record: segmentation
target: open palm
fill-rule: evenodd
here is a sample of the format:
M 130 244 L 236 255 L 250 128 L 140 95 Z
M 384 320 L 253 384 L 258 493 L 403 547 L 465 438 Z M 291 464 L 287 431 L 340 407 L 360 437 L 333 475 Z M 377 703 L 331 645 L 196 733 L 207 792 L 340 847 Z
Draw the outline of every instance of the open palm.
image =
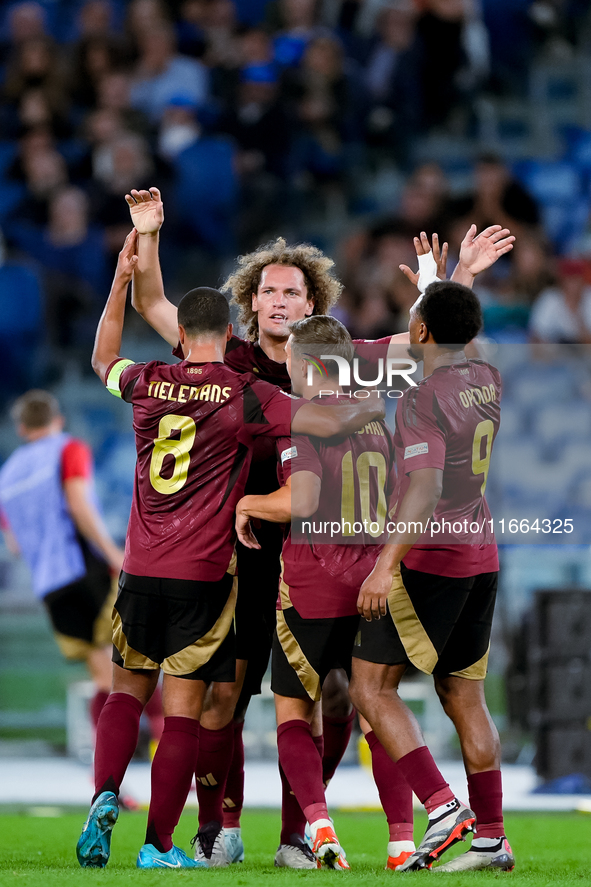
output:
M 472 225 L 468 231 L 461 245 L 460 252 L 460 264 L 474 276 L 490 267 L 503 255 L 512 250 L 515 237 L 511 235 L 509 229 L 504 228 L 500 225 L 494 225 L 487 228 L 478 235 L 476 225 Z
M 129 207 L 132 221 L 139 234 L 154 234 L 158 232 L 164 221 L 164 214 L 163 205 L 160 193 L 157 188 L 153 187 L 148 190 L 139 190 L 132 189 L 130 193 L 124 196 Z

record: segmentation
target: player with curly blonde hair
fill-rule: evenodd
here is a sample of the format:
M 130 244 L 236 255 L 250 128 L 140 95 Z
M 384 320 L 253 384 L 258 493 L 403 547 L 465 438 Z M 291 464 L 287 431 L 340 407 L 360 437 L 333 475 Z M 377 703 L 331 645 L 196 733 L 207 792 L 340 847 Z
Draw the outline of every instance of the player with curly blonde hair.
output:
M 318 248 L 308 244 L 288 245 L 282 236 L 261 246 L 254 251 L 238 258 L 238 267 L 227 279 L 222 287 L 222 291 L 232 293 L 232 302 L 239 307 L 239 321 L 245 329 L 245 336 L 249 341 L 257 342 L 260 332 L 259 309 L 253 307 L 253 294 L 257 294 L 257 307 L 259 298 L 258 293 L 262 278 L 269 266 L 282 266 L 298 269 L 302 272 L 308 301 L 313 303 L 313 309 L 310 313 L 323 315 L 329 314 L 332 307 L 337 301 L 342 291 L 342 285 L 334 275 L 334 261 L 322 253 Z

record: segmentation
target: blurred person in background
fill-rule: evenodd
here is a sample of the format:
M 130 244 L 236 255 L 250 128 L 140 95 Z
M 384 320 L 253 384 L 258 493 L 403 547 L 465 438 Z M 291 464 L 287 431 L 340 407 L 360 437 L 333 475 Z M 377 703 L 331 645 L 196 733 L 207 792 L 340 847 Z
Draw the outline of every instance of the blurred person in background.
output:
M 424 122 L 427 128 L 436 127 L 449 123 L 452 116 L 464 106 L 486 71 L 486 51 L 480 48 L 485 37 L 476 36 L 475 28 L 481 35 L 484 29 L 477 19 L 474 0 L 418 0 L 417 4 L 422 13 L 417 23 L 417 33 L 422 49 L 421 81 Z
M 71 94 L 74 102 L 79 108 L 93 107 L 97 105 L 100 86 L 102 80 L 115 71 L 122 61 L 123 53 L 121 45 L 117 43 L 113 37 L 101 35 L 94 35 L 82 39 L 73 50 L 72 67 L 70 78 L 72 85 Z
M 293 163 L 296 176 L 308 176 L 316 184 L 330 184 L 341 180 L 349 159 L 348 148 L 362 139 L 362 110 L 364 99 L 364 91 L 361 78 L 347 63 L 340 42 L 331 35 L 314 37 L 307 45 L 299 67 L 286 71 L 284 77 L 283 98 L 296 123 L 295 140 L 293 150 Z
M 511 262 L 502 262 L 484 274 L 479 286 L 479 291 L 483 312 L 485 333 L 492 335 L 498 341 L 514 341 L 516 333 L 525 342 L 531 310 L 540 293 L 553 285 L 555 280 L 551 248 L 545 240 L 525 234 L 521 238 L 511 257 Z
M 87 0 L 81 8 L 78 14 L 77 21 L 77 26 L 79 38 L 83 40 L 96 37 L 114 37 L 113 20 L 113 7 L 109 0 Z
M 585 260 L 577 258 L 564 258 L 559 260 L 557 266 L 558 276 L 557 285 L 544 290 L 539 296 L 532 309 L 529 324 L 530 339 L 535 342 L 576 343 L 591 344 L 591 287 L 589 283 L 591 276 L 591 267 Z
M 200 61 L 176 54 L 176 34 L 168 23 L 161 23 L 158 30 L 142 33 L 139 39 L 140 56 L 134 72 L 134 82 L 131 92 L 131 103 L 133 107 L 144 112 L 154 123 L 159 121 L 166 107 L 174 96 L 181 94 L 193 100 L 196 105 L 203 105 L 208 97 L 209 89 L 209 77 L 207 69 Z
M 39 150 L 25 150 L 19 159 L 26 189 L 24 198 L 14 212 L 13 219 L 42 227 L 48 224 L 50 202 L 55 194 L 61 189 L 68 185 L 68 171 L 66 163 L 62 155 L 53 147 Z
M 0 230 L 0 347 L 3 357 L 2 385 L 0 391 L 0 404 L 28 388 L 32 383 L 39 368 L 40 348 L 43 337 L 43 298 L 38 278 L 34 271 L 25 264 L 7 257 L 3 236 Z
M 382 7 L 376 21 L 376 34 L 364 67 L 364 78 L 371 104 L 367 125 L 367 138 L 373 146 L 394 150 L 396 158 L 405 164 L 407 158 L 408 138 L 418 132 L 423 120 L 423 99 L 421 89 L 421 70 L 423 55 L 416 29 L 417 7 L 411 0 L 396 0 Z
M 68 661 L 84 661 L 96 687 L 89 711 L 95 726 L 111 686 L 111 613 L 115 597 L 113 577 L 120 572 L 124 553 L 113 541 L 103 523 L 94 491 L 92 453 L 86 444 L 64 432 L 64 420 L 56 398 L 47 391 L 31 390 L 17 400 L 11 412 L 19 435 L 26 442 L 11 454 L 0 471 L 0 517 L 7 546 L 12 553 L 21 555 L 29 567 L 34 591 L 47 610 L 59 648 Z
M 92 337 L 92 328 L 100 310 L 98 298 L 106 287 L 107 267 L 103 231 L 89 223 L 87 197 L 81 189 L 71 186 L 65 186 L 54 193 L 49 201 L 48 224 L 44 228 L 28 223 L 11 223 L 10 232 L 12 243 L 40 264 L 44 270 L 44 286 L 47 299 L 47 321 L 51 344 L 59 349 L 68 348 L 74 351 L 85 352 Z
M 447 208 L 448 224 L 446 235 L 450 242 L 450 252 L 457 253 L 461 239 L 461 234 L 469 224 L 475 223 L 479 229 L 493 224 L 500 223 L 521 235 L 529 229 L 536 230 L 540 222 L 540 214 L 536 201 L 514 177 L 502 159 L 496 155 L 490 153 L 481 155 L 477 161 L 474 172 L 474 187 L 472 193 L 450 202 Z
M 90 189 L 93 220 L 102 227 L 105 233 L 105 240 L 111 263 L 115 267 L 121 243 L 125 238 L 129 229 L 129 215 L 126 207 L 121 199 L 121 194 L 130 190 L 134 182 L 140 181 L 147 186 L 155 171 L 155 167 L 147 141 L 140 135 L 123 131 L 116 133 L 112 139 L 102 144 L 95 152 L 94 159 L 93 181 Z M 165 180 L 164 170 L 160 170 Z
M 290 205 L 286 199 L 287 183 L 290 167 L 290 150 L 293 125 L 284 103 L 279 100 L 277 73 L 271 64 L 252 64 L 242 68 L 236 101 L 227 113 L 219 121 L 220 129 L 233 138 L 238 148 L 236 164 L 239 171 L 243 207 L 240 217 L 239 239 L 241 249 L 251 249 L 268 233 L 270 218 L 285 217 Z

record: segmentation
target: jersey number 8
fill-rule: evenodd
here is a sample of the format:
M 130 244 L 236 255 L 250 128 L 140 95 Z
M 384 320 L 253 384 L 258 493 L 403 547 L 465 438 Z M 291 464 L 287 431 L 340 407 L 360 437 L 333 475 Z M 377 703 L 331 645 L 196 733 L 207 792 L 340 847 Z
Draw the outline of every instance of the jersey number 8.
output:
M 150 481 L 153 488 L 161 494 L 168 495 L 175 493 L 183 487 L 187 480 L 190 461 L 190 452 L 193 445 L 196 433 L 196 426 L 194 420 L 188 416 L 166 415 L 159 421 L 158 436 L 155 440 L 150 465 Z M 163 478 L 161 472 L 166 455 L 171 455 L 174 460 L 174 468 L 172 474 L 169 478 Z M 180 431 L 180 437 L 171 439 L 172 433 Z

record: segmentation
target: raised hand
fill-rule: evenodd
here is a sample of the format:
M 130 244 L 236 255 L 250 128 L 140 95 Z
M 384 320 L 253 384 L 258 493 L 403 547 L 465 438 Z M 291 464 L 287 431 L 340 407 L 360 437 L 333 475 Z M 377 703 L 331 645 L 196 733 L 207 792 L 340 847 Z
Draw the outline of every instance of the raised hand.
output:
M 137 265 L 138 260 L 137 251 L 137 243 L 138 233 L 135 227 L 126 237 L 123 247 L 119 254 L 115 274 L 115 280 L 126 286 L 132 280 L 134 271 Z
M 490 267 L 503 255 L 511 251 L 516 237 L 510 234 L 510 230 L 499 225 L 490 226 L 477 235 L 477 226 L 473 224 L 466 234 L 460 248 L 459 266 L 466 272 L 474 276 Z
M 132 221 L 139 234 L 144 235 L 153 235 L 159 231 L 164 221 L 164 214 L 163 205 L 159 189 L 153 187 L 148 190 L 139 190 L 132 189 L 130 193 L 125 195 L 125 199 L 129 207 Z
M 432 250 L 434 259 L 437 266 L 437 277 L 440 279 L 446 279 L 446 272 L 448 249 L 448 245 L 446 241 L 441 248 L 438 236 L 435 232 L 432 237 L 432 247 L 429 241 L 426 232 L 421 232 L 420 237 L 413 238 L 413 241 L 417 257 L 428 254 Z M 410 281 L 413 285 L 417 286 L 419 279 L 419 272 L 414 272 L 406 265 L 402 264 L 398 267 Z

